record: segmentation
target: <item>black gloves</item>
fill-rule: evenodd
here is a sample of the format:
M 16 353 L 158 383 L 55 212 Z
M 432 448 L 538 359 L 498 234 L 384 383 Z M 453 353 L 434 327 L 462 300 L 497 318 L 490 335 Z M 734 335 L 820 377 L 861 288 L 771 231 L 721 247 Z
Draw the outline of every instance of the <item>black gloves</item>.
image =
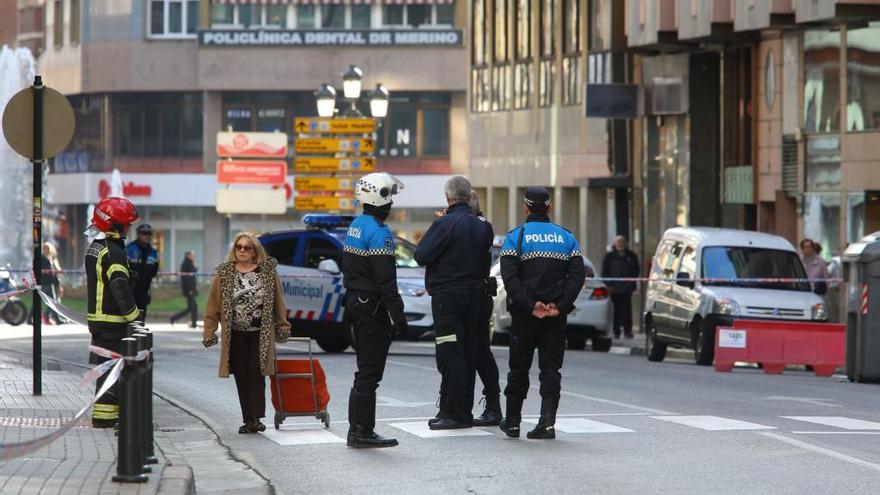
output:
M 403 339 L 407 338 L 409 329 L 406 317 L 402 315 L 394 319 L 393 332 L 395 337 Z

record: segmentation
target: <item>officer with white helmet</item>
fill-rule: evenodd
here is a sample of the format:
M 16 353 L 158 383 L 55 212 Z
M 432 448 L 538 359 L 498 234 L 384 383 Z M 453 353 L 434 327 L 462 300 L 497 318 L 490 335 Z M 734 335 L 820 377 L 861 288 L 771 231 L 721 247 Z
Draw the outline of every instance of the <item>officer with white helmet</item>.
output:
M 357 369 L 349 400 L 349 428 L 347 446 L 357 448 L 391 447 L 397 445 L 397 440 L 379 436 L 374 431 L 375 424 L 376 390 L 382 378 L 393 332 L 405 335 L 408 329 L 402 300 L 398 292 L 396 273 L 394 238 L 385 222 L 392 208 L 392 198 L 404 186 L 399 180 L 387 173 L 371 173 L 358 180 L 355 187 L 355 197 L 363 205 L 363 213 L 352 222 L 345 237 L 342 260 L 343 281 L 346 291 L 345 307 L 347 315 L 353 325 L 357 342 Z

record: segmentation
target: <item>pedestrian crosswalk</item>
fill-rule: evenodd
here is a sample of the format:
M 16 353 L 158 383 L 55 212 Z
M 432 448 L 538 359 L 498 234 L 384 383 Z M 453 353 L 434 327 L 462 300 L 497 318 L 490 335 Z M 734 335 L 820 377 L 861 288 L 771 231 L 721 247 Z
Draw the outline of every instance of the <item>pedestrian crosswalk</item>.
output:
M 605 415 L 585 414 L 581 415 L 560 415 L 556 422 L 556 431 L 573 438 L 589 435 L 652 433 L 664 428 L 687 428 L 708 432 L 742 432 L 768 430 L 778 430 L 795 434 L 831 434 L 835 433 L 872 435 L 880 433 L 880 422 L 840 416 L 779 416 L 760 419 L 761 423 L 713 415 L 685 415 L 611 414 Z M 428 428 L 427 418 L 398 418 L 386 421 L 378 420 L 377 428 L 382 434 L 395 435 L 404 442 L 407 436 L 428 440 L 468 437 L 504 437 L 499 429 L 490 427 L 435 431 Z M 330 429 L 324 429 L 318 424 L 283 424 L 280 430 L 268 429 L 262 433 L 264 437 L 280 445 L 287 446 L 344 443 L 347 427 L 344 422 L 338 422 Z M 796 431 L 805 424 L 820 425 L 827 429 L 819 431 Z M 525 430 L 538 421 L 536 417 L 525 417 L 523 421 Z

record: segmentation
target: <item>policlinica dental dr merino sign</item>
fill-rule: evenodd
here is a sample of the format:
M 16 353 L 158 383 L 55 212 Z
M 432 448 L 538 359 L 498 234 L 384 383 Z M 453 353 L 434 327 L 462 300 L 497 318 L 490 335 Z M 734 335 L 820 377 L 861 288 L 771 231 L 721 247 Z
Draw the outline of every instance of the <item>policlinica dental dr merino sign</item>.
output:
M 251 46 L 408 46 L 459 47 L 463 45 L 463 32 L 459 29 L 448 29 L 432 30 L 414 29 L 412 30 L 340 30 L 336 31 L 324 30 L 207 30 L 199 32 L 199 41 L 201 46 L 235 47 Z

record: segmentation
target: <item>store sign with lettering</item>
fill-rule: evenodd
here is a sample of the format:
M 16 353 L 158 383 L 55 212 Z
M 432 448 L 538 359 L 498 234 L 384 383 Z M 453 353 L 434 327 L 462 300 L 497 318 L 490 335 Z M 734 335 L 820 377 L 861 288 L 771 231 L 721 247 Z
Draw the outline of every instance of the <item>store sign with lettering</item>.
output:
M 152 187 L 148 185 L 136 184 L 130 181 L 123 183 L 123 195 L 127 197 L 139 196 L 144 197 L 152 196 Z M 98 189 L 99 197 L 103 199 L 109 196 L 112 189 L 110 184 L 107 180 L 101 179 L 98 184 Z
M 200 46 L 377 46 L 396 46 L 457 47 L 463 46 L 463 32 L 459 29 L 414 29 L 410 30 L 207 30 L 198 32 Z

